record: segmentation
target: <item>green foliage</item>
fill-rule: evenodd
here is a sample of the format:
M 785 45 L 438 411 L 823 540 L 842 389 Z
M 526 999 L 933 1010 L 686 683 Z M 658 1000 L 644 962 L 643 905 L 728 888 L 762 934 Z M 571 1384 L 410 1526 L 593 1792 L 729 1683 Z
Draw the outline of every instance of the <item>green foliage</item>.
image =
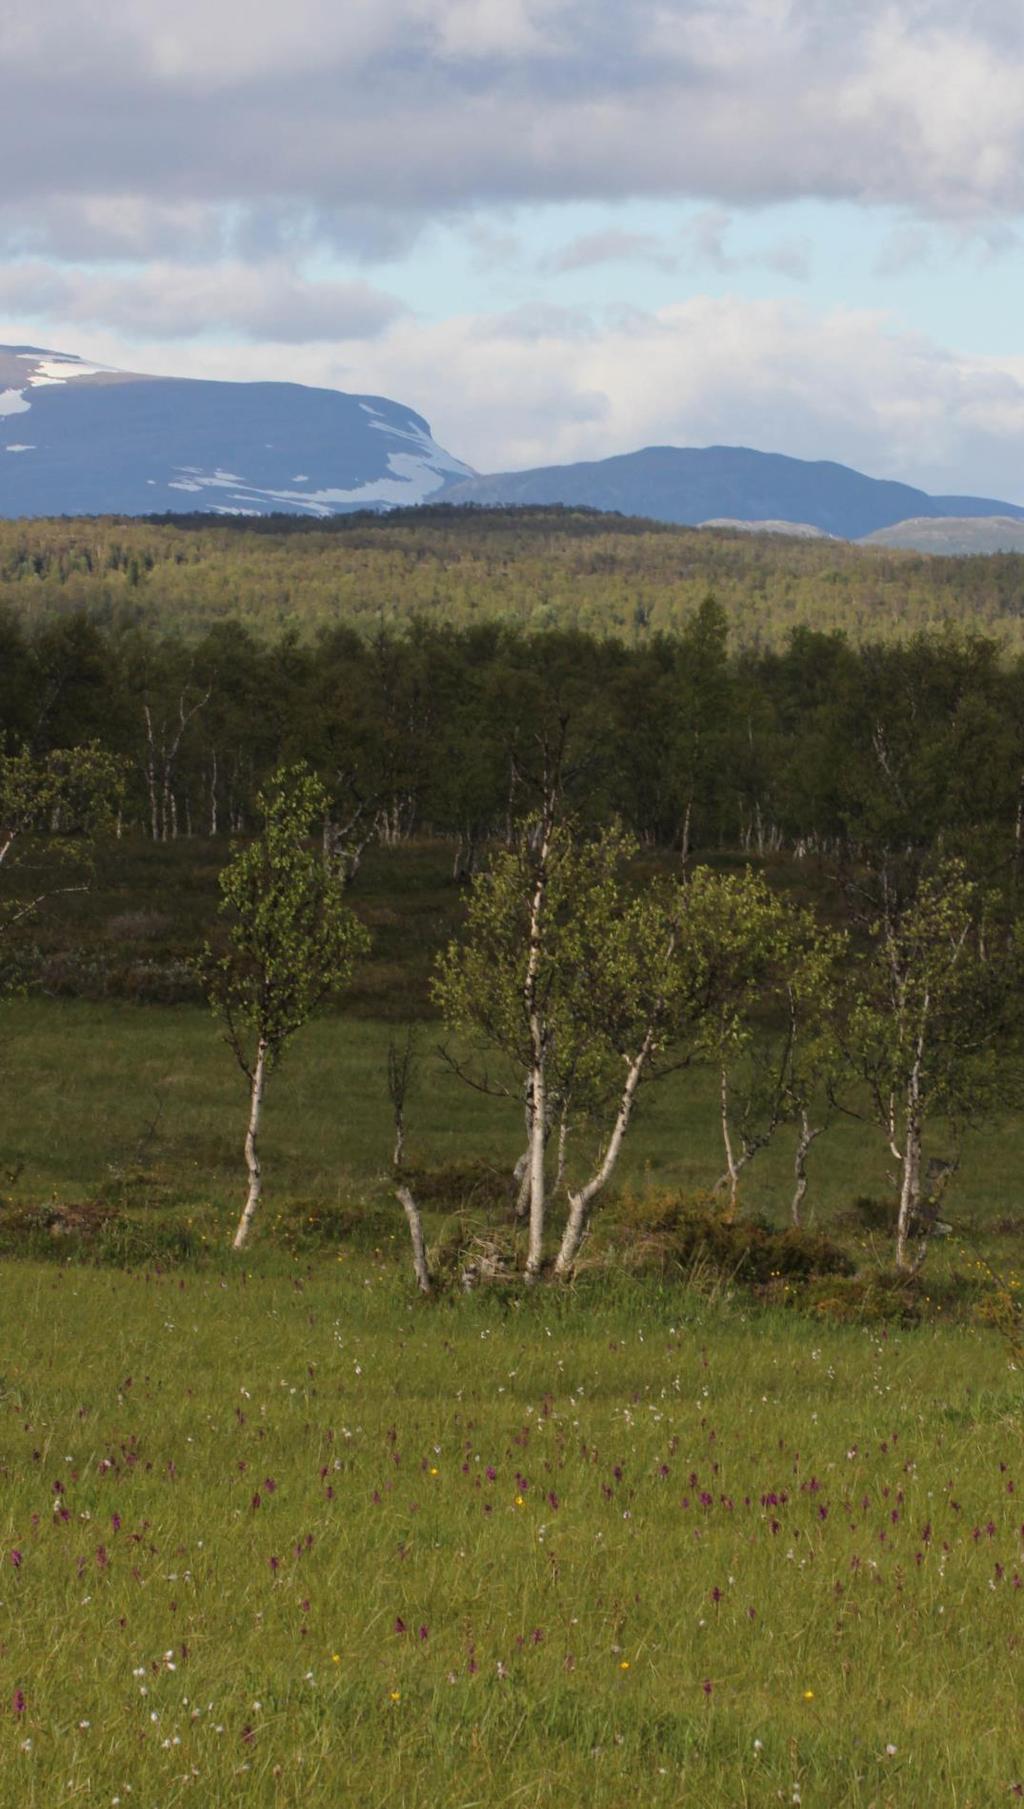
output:
M 572 820 L 555 824 L 545 845 L 543 903 L 535 935 L 530 918 L 541 872 L 538 823 L 521 824 L 515 849 L 497 853 L 489 869 L 474 881 L 467 905 L 464 937 L 451 943 L 439 960 L 433 997 L 452 1029 L 478 1040 L 509 1062 L 519 1079 L 512 1088 L 520 1097 L 534 1059 L 533 1000 L 538 1012 L 548 1091 L 559 1107 L 583 1116 L 596 1112 L 621 1084 L 623 1059 L 639 1053 L 653 1009 L 660 1036 L 667 1033 L 676 983 L 671 957 L 674 898 L 663 886 L 636 894 L 627 883 L 626 864 L 635 846 L 616 828 L 588 841 Z M 479 1085 L 494 1085 L 496 1081 L 479 1062 L 474 1070 Z
M 870 925 L 870 946 L 856 961 L 849 983 L 849 1005 L 842 1034 L 849 1061 L 869 1090 L 876 1120 L 888 1139 L 898 1139 L 907 1110 L 914 1112 L 922 1124 L 940 1115 L 961 1129 L 992 1109 L 1004 1077 L 998 1059 L 1014 1003 L 1014 964 L 1006 948 L 991 944 L 986 935 L 983 899 L 960 859 L 946 858 L 924 876 L 909 897 L 888 889 L 883 911 Z
M 251 1042 L 265 1049 L 269 1064 L 277 1062 L 285 1045 L 324 999 L 347 984 L 355 960 L 368 946 L 367 934 L 344 900 L 339 871 L 308 843 L 326 810 L 326 795 L 320 782 L 304 768 L 281 769 L 259 801 L 264 820 L 262 834 L 238 851 L 221 876 L 222 908 L 228 927 L 229 950 L 219 956 L 207 945 L 200 963 L 200 973 L 215 1013 L 222 1019 L 230 1046 L 250 1079 L 255 1065 Z
M 945 624 L 985 629 L 1020 651 L 1023 558 L 1013 554 L 961 558 L 635 521 L 583 510 L 531 508 L 497 510 L 424 507 L 383 516 L 350 516 L 316 524 L 286 517 L 232 522 L 201 516 L 153 521 L 0 521 L 0 604 L 29 620 L 58 624 L 82 610 L 101 623 L 164 630 L 169 623 L 194 643 L 235 616 L 258 637 L 347 626 L 365 638 L 418 617 L 457 628 L 496 620 L 540 632 L 556 626 L 637 645 L 682 630 L 710 591 L 717 597 L 738 645 L 779 648 L 794 628 L 845 632 L 853 642 L 888 640 Z
M 227 618 L 196 642 L 169 631 L 96 624 L 76 614 L 46 626 L 0 622 L 0 649 L 18 683 L 0 686 L 0 735 L 14 749 L 30 735 L 39 753 L 95 741 L 125 763 L 124 829 L 166 839 L 245 834 L 255 824 L 257 795 L 279 765 L 304 760 L 326 786 L 331 831 L 351 846 L 350 876 L 362 849 L 375 839 L 390 847 L 418 834 L 451 837 L 453 876 L 471 878 L 490 839 L 533 802 L 523 785 L 537 742 L 564 728 L 566 798 L 591 833 L 617 817 L 642 846 L 676 847 L 689 857 L 728 849 L 761 859 L 782 849 L 839 858 L 883 847 L 921 851 L 937 840 L 1018 890 L 1022 876 L 1016 831 L 1017 775 L 1024 764 L 1024 669 L 974 632 L 923 636 L 883 647 L 802 627 L 770 649 L 727 638 L 722 607 L 702 591 L 670 630 L 623 643 L 572 626 L 523 628 L 519 619 L 445 626 L 432 611 L 397 626 L 377 614 L 371 635 L 336 624 L 303 638 L 267 617 L 258 634 Z M 460 582 L 462 565 L 452 560 L 436 583 Z

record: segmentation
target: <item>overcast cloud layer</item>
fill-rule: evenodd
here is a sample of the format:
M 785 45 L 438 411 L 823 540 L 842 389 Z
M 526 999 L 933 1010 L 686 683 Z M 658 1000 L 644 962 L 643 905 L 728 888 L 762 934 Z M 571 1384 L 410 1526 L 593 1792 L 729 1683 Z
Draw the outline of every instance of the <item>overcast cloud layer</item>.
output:
M 840 259 L 826 305 L 778 299 L 778 283 L 806 283 L 811 248 L 792 236 L 753 250 L 728 250 L 729 221 L 802 198 L 884 212 L 901 223 L 888 251 L 894 275 L 936 241 L 1016 245 L 1024 202 L 1024 23 L 1015 0 L 589 0 L 289 0 L 287 7 L 225 0 L 8 0 L 0 16 L 0 337 L 40 339 L 136 369 L 259 378 L 281 376 L 391 394 L 426 413 L 455 453 L 484 469 L 601 455 L 649 442 L 735 441 L 812 456 L 832 456 L 924 483 L 1018 495 L 1024 448 L 1024 366 L 931 343 L 911 320 L 848 307 Z M 390 275 L 437 221 L 459 222 L 496 269 L 518 262 L 517 309 L 470 310 L 456 288 L 427 319 L 415 277 Z M 679 298 L 658 307 L 556 306 L 565 289 L 613 266 L 635 274 L 637 302 L 653 274 Z M 619 211 L 530 261 L 522 246 L 531 208 L 591 201 Z M 629 210 L 661 200 L 690 208 L 673 239 L 631 220 Z
M 238 0 L 118 0 L 104 9 L 87 0 L 10 0 L 0 21 L 0 167 L 19 176 L 5 209 L 7 233 L 27 247 L 83 254 L 86 224 L 93 254 L 199 249 L 241 229 L 254 240 L 322 233 L 369 248 L 425 213 L 496 201 L 668 194 L 750 204 L 805 195 L 907 204 L 931 215 L 984 216 L 1024 207 L 1024 53 L 1018 0 L 673 0 L 371 0 L 296 0 L 274 7 Z

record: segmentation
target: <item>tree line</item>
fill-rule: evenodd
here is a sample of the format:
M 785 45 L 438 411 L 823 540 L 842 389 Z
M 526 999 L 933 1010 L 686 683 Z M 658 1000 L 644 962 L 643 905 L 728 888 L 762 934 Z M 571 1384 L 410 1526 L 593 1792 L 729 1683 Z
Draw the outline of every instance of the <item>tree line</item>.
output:
M 729 848 L 757 858 L 781 849 L 811 855 L 879 845 L 948 846 L 1014 880 L 1024 851 L 1024 665 L 983 636 L 947 633 L 855 648 L 840 634 L 797 629 L 779 651 L 731 649 L 724 611 L 707 598 L 677 636 L 654 636 L 635 646 L 564 630 L 530 634 L 497 623 L 453 630 L 415 622 L 407 631 L 362 637 L 347 628 L 262 643 L 235 622 L 193 644 L 137 629 L 103 629 L 81 615 L 33 630 L 0 616 L 0 746 L 36 755 L 92 743 L 120 762 L 124 777 L 119 827 L 160 841 L 245 834 L 255 825 L 257 796 L 278 765 L 304 761 L 328 795 L 322 834 L 344 848 L 351 873 L 369 839 L 391 845 L 416 834 L 449 837 L 455 874 L 471 875 L 486 844 L 526 808 L 521 778 L 537 744 L 566 723 L 566 783 L 575 807 L 592 825 L 618 818 L 641 845 L 677 848 L 684 856 Z
M 680 635 L 632 648 L 571 633 L 528 635 L 496 626 L 359 637 L 345 631 L 263 646 L 236 627 L 196 646 L 74 619 L 31 633 L 9 619 L 0 625 L 0 984 L 11 983 L 19 927 L 50 892 L 86 884 L 91 844 L 102 835 L 223 841 L 222 931 L 194 961 L 249 1090 L 243 1244 L 260 1202 L 259 1129 L 273 1065 L 319 1001 L 342 993 L 366 942 L 348 904 L 366 842 L 446 835 L 466 894 L 465 931 L 438 959 L 433 1002 L 451 1029 L 450 1060 L 467 1084 L 500 1091 L 524 1117 L 525 1150 L 511 1183 L 527 1232 L 527 1274 L 541 1272 L 551 1197 L 566 1202 L 555 1270 L 569 1274 L 629 1132 L 639 1091 L 670 1069 L 710 1065 L 718 1081 L 723 1211 L 735 1212 L 742 1173 L 783 1125 L 794 1131 L 794 1221 L 807 1194 L 809 1153 L 840 1114 L 859 1116 L 883 1139 L 894 1166 L 897 1265 L 919 1263 L 967 1128 L 1015 1097 L 1024 813 L 1024 670 L 982 637 L 918 637 L 896 646 L 852 648 L 842 636 L 796 632 L 782 652 L 731 651 L 720 606 L 707 599 Z M 769 887 L 758 863 L 780 850 L 826 879 L 824 912 Z M 638 883 L 636 856 L 644 846 L 668 851 L 660 876 Z M 423 1244 L 414 1194 L 396 1175 L 422 1266 Z M 598 1130 L 596 1163 L 579 1171 L 583 1127 Z

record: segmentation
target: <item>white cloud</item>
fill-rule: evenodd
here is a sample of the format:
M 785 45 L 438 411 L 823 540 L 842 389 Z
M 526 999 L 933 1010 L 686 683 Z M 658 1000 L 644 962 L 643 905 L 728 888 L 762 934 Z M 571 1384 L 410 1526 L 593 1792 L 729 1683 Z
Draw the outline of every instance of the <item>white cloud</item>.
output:
M 369 338 L 381 332 L 406 310 L 399 300 L 365 283 L 306 279 L 281 262 L 252 266 L 236 262 L 206 265 L 153 263 L 128 275 L 103 274 L 26 261 L 0 266 L 0 309 L 78 326 L 97 326 L 151 339 L 188 338 L 226 329 L 246 337 L 281 343 Z

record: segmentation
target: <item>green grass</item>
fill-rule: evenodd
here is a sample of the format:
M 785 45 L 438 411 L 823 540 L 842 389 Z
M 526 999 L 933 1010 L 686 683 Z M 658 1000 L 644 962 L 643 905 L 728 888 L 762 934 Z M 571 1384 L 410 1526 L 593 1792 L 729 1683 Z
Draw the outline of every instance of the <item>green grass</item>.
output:
M 0 1809 L 85 1803 L 433 1806 L 661 1805 L 988 1809 L 1024 1783 L 1024 1738 L 1018 1690 L 1024 1574 L 1021 1375 L 999 1334 L 968 1322 L 981 1260 L 1015 1273 L 1022 1125 L 978 1143 L 949 1206 L 959 1237 L 928 1258 L 937 1294 L 959 1267 L 965 1313 L 918 1327 L 838 1325 L 748 1302 L 739 1289 L 593 1270 L 571 1288 L 415 1297 L 386 1169 L 391 1133 L 383 1073 L 388 1024 L 328 1016 L 308 1027 L 271 1086 L 264 1139 L 267 1207 L 251 1257 L 233 1261 L 226 1246 L 242 1197 L 243 1083 L 205 1011 L 33 999 L 4 1010 L 0 1139 L 0 1228 L 37 1206 L 107 1202 L 135 1232 L 128 1269 L 68 1259 L 74 1241 L 37 1234 L 46 1262 L 9 1254 L 0 1265 Z M 719 1169 L 711 1078 L 687 1073 L 650 1092 L 602 1223 L 620 1223 L 633 1196 L 708 1185 Z M 467 1090 L 429 1056 L 434 1033 L 423 1026 L 424 1069 L 410 1112 L 410 1155 L 431 1164 L 478 1157 L 506 1170 L 522 1139 L 521 1109 Z M 873 1246 L 848 1218 L 855 1194 L 884 1191 L 884 1155 L 862 1127 L 846 1121 L 814 1148 L 815 1219 L 870 1262 Z M 752 1168 L 744 1206 L 782 1221 L 789 1193 L 785 1141 Z M 189 1236 L 192 1256 L 173 1261 L 172 1229 Z M 331 1237 L 299 1234 L 326 1214 Z
M 97 852 L 96 868 L 86 888 L 56 893 L 32 924 L 34 947 L 27 966 L 36 984 L 49 996 L 159 1004 L 201 1000 L 201 988 L 189 965 L 204 942 L 221 934 L 219 876 L 231 853 L 228 842 L 197 838 L 162 844 L 128 836 L 102 843 Z M 465 893 L 451 880 L 452 848 L 426 839 L 395 850 L 369 847 L 349 899 L 373 938 L 369 956 L 360 963 L 345 999 L 348 1012 L 379 1019 L 429 1015 L 429 981 L 436 953 L 461 926 Z M 26 898 L 45 888 L 46 858 L 21 873 L 21 892 Z
M 153 1007 L 35 999 L 5 1005 L 0 1056 L 0 1198 L 24 1206 L 77 1206 L 97 1199 L 144 1217 L 188 1216 L 212 1245 L 227 1233 L 244 1194 L 243 1140 L 247 1107 L 246 1085 L 209 1012 L 199 1006 Z M 386 1087 L 386 1050 L 394 1025 L 357 1017 L 323 1016 L 302 1031 L 270 1084 L 261 1145 L 265 1172 L 264 1235 L 271 1236 L 278 1214 L 390 1202 L 391 1119 Z M 668 1077 L 643 1093 L 616 1178 L 618 1190 L 708 1189 L 722 1170 L 713 1075 L 697 1069 Z M 523 1143 L 522 1110 L 516 1099 L 489 1098 L 459 1082 L 437 1053 L 442 1028 L 429 1022 L 419 1026 L 420 1070 L 408 1108 L 408 1154 L 427 1165 L 489 1159 L 500 1172 L 510 1169 Z M 944 1207 L 958 1229 L 953 1253 L 936 1247 L 932 1266 L 941 1272 L 963 1245 L 982 1247 L 999 1262 L 1014 1262 L 1024 1207 L 1019 1176 L 1024 1152 L 1024 1123 L 1015 1119 L 974 1136 Z M 859 1195 L 886 1195 L 888 1157 L 880 1136 L 862 1123 L 841 1118 L 812 1150 L 807 1218 L 820 1229 L 857 1229 L 850 1210 Z M 792 1136 L 784 1131 L 744 1175 L 743 1207 L 781 1225 L 786 1221 L 791 1190 Z M 579 1173 L 596 1152 L 599 1131 L 583 1128 L 575 1139 L 574 1162 Z M 864 1238 L 861 1246 L 884 1252 L 884 1240 Z
M 246 1086 L 210 1014 L 201 1007 L 155 1007 L 34 1000 L 5 1006 L 2 1063 L 3 1116 L 0 1122 L 0 1192 L 18 1200 L 75 1202 L 127 1188 L 140 1199 L 229 1212 L 243 1185 L 242 1143 L 247 1109 Z M 263 1137 L 267 1200 L 370 1198 L 385 1189 L 392 1136 L 386 1085 L 386 1049 L 394 1026 L 358 1018 L 322 1016 L 299 1035 L 270 1084 Z M 421 1075 L 408 1108 L 410 1156 L 431 1163 L 486 1157 L 511 1165 L 523 1144 L 522 1108 L 515 1099 L 490 1099 L 460 1082 L 437 1055 L 442 1027 L 427 1022 L 419 1030 Z M 712 1076 L 698 1071 L 668 1077 L 647 1090 L 625 1148 L 620 1179 L 638 1185 L 707 1187 L 721 1172 Z M 860 1192 L 881 1192 L 885 1187 L 882 1142 L 854 1123 L 840 1123 L 812 1156 L 820 1213 L 829 1218 Z M 790 1139 L 782 1137 L 749 1169 L 747 1203 L 783 1220 L 790 1195 Z M 982 1206 L 992 1207 L 1015 1167 L 1015 1145 L 1001 1174 L 986 1161 Z M 597 1132 L 579 1132 L 577 1163 L 596 1149 Z
M 994 1337 L 944 1326 L 902 1335 L 710 1306 L 679 1288 L 545 1291 L 515 1307 L 484 1296 L 420 1305 L 388 1265 L 361 1262 L 288 1272 L 266 1252 L 250 1268 L 157 1276 L 10 1263 L 0 1271 L 4 1327 L 0 1803 L 364 1805 L 667 1805 L 986 1806 L 1008 1801 L 1024 1770 L 1018 1679 L 1021 1641 L 1021 1383 Z

